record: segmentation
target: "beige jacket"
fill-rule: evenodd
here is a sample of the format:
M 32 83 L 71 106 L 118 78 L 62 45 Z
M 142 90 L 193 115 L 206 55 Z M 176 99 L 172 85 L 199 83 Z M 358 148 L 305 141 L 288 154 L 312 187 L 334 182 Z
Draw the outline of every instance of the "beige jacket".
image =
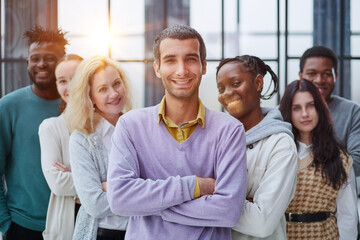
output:
M 72 239 L 74 228 L 74 219 L 76 191 L 74 186 L 71 172 L 62 172 L 52 165 L 57 161 L 60 161 L 70 169 L 69 147 L 69 132 L 62 114 L 58 117 L 50 118 L 43 121 L 39 128 L 39 135 L 41 150 L 41 159 L 42 169 L 46 180 L 51 190 L 51 194 L 48 207 L 45 231 L 43 233 L 44 240 L 68 240 Z

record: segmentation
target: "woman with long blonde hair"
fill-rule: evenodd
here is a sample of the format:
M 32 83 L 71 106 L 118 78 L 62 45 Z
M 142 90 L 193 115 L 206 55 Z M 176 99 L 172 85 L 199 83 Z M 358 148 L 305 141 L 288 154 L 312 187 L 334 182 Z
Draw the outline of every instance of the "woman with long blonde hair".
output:
M 72 168 L 75 187 L 82 204 L 79 211 L 76 223 L 73 239 L 123 239 L 125 235 L 125 231 L 127 226 L 128 218 L 114 215 L 111 211 L 107 199 L 106 191 L 107 187 L 106 184 L 108 160 L 111 146 L 111 138 L 118 118 L 126 111 L 131 109 L 129 81 L 124 72 L 114 61 L 106 57 L 100 56 L 95 56 L 83 62 L 80 66 L 71 83 L 71 90 L 68 105 L 65 112 L 65 119 L 71 132 L 70 141 L 70 159 Z

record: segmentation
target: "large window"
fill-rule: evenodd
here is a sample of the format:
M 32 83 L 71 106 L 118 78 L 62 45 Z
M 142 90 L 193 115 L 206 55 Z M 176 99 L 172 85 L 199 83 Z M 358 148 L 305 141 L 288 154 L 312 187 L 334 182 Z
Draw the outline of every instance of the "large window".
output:
M 286 84 L 298 78 L 299 64 L 299 58 L 304 51 L 314 44 L 314 10 L 316 3 L 323 0 L 180 0 L 181 4 L 186 5 L 188 11 L 189 23 L 203 35 L 207 48 L 207 72 L 203 79 L 200 90 L 200 95 L 205 105 L 214 110 L 222 110 L 218 102 L 215 76 L 216 68 L 219 62 L 223 58 L 246 54 L 255 55 L 263 59 L 280 78 L 280 94 L 262 103 L 263 106 L 276 106 Z M 57 0 L 58 12 L 58 26 L 67 31 L 70 44 L 67 48 L 68 53 L 76 53 L 86 58 L 98 54 L 109 56 L 118 61 L 120 66 L 126 71 L 130 79 L 134 102 L 136 108 L 145 106 L 145 91 L 147 73 L 145 65 L 153 60 L 145 58 L 150 55 L 146 51 L 146 30 L 160 22 L 145 22 L 145 10 L 156 1 L 136 0 L 132 1 L 124 0 Z M 360 73 L 360 15 L 357 11 L 360 7 L 360 0 L 344 0 L 350 4 L 350 52 L 339 56 L 340 61 L 349 63 L 350 79 L 345 79 L 349 84 L 352 99 L 360 104 L 360 82 L 356 81 Z M 4 47 L 4 4 L 5 0 L 1 0 L 1 63 L 12 59 L 4 59 L 3 51 Z M 1 67 L 1 95 L 4 95 L 7 73 Z M 166 22 L 169 26 L 175 20 L 168 16 Z M 265 84 L 270 83 L 270 76 L 265 76 Z M 157 0 L 166 3 L 174 0 Z

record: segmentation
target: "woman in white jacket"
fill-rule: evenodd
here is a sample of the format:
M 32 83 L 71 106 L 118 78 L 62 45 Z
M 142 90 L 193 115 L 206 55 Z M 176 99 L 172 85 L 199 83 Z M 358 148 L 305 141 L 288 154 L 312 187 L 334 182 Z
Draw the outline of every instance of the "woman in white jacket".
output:
M 274 239 L 279 240 L 286 239 L 286 223 L 284 213 L 294 194 L 296 185 L 297 155 L 290 124 L 283 121 L 280 112 L 276 109 L 260 108 L 260 99 L 268 99 L 278 91 L 278 79 L 272 69 L 260 59 L 254 56 L 245 55 L 226 59 L 220 62 L 216 74 L 219 93 L 218 100 L 231 115 L 243 123 L 246 133 L 247 155 L 247 188 L 245 204 L 239 220 L 232 230 L 232 239 Z M 273 91 L 268 94 L 271 85 L 271 81 L 266 92 L 262 95 L 264 76 L 268 71 L 271 76 L 271 80 L 274 84 Z
M 51 194 L 48 207 L 45 230 L 43 236 L 45 240 L 57 240 L 72 239 L 74 229 L 75 213 L 79 208 L 80 201 L 77 197 L 70 168 L 69 153 L 69 132 L 62 113 L 60 116 L 47 119 L 43 121 L 39 128 L 39 135 L 41 150 L 41 159 L 42 169 L 46 180 L 51 190 Z M 69 95 L 69 84 L 78 66 L 82 60 L 80 56 L 73 54 L 63 56 L 58 62 L 55 70 L 56 82 L 58 91 L 61 98 L 60 112 L 63 112 Z

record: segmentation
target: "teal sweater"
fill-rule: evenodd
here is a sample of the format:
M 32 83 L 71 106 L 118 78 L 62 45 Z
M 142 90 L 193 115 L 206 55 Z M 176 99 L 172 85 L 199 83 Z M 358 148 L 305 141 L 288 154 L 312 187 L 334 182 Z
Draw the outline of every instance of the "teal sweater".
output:
M 4 185 L 0 183 L 0 231 L 4 233 L 7 231 L 12 221 L 26 228 L 37 231 L 44 231 L 45 225 L 47 208 L 50 194 L 50 190 L 43 175 L 41 167 L 41 160 L 38 130 L 40 123 L 47 118 L 60 115 L 58 106 L 61 100 L 47 101 L 36 96 L 32 91 L 30 86 L 12 92 L 0 99 L 0 177 L 5 177 L 7 190 L 5 190 Z

